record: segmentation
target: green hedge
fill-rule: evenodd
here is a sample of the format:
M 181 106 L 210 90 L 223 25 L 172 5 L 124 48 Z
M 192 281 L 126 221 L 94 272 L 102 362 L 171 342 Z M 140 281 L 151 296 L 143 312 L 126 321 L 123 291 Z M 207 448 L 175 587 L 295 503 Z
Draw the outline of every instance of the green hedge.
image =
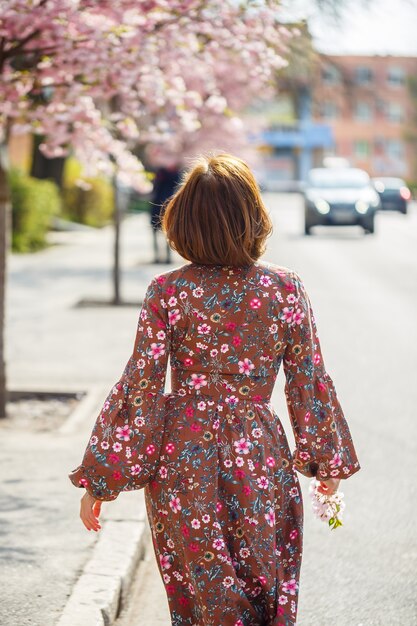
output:
M 68 219 L 84 224 L 95 227 L 102 226 L 110 222 L 112 218 L 114 207 L 114 198 L 112 184 L 106 179 L 98 177 L 92 178 L 85 178 L 81 176 L 81 165 L 72 157 L 66 160 L 64 171 L 62 196 L 63 200 L 63 215 Z
M 12 209 L 12 249 L 18 252 L 32 252 L 43 248 L 47 245 L 46 235 L 51 225 L 52 218 L 59 213 L 61 202 L 57 186 L 52 181 L 39 180 L 28 176 L 17 170 L 12 170 L 9 175 Z

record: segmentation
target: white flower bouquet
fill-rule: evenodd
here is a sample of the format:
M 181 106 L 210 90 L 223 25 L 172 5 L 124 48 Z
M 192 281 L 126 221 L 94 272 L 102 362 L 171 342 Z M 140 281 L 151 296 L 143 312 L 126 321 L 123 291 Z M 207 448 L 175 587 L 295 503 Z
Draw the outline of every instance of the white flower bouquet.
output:
M 315 478 L 313 478 L 310 483 L 309 490 L 312 502 L 313 511 L 316 517 L 321 520 L 328 523 L 332 530 L 339 526 L 343 525 L 341 520 L 345 506 L 344 499 L 344 494 L 338 491 L 332 494 L 325 494 L 318 490 L 321 483 Z

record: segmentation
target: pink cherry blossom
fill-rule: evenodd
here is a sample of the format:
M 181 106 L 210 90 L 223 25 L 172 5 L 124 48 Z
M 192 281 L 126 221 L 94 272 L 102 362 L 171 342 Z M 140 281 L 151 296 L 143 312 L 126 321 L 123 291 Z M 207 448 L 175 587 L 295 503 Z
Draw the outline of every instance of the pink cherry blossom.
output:
M 161 343 L 152 343 L 150 346 L 149 351 L 150 355 L 156 360 L 163 356 L 165 353 L 165 345 Z
M 237 454 L 248 454 L 250 450 L 250 443 L 244 438 L 239 439 L 239 440 L 234 442 L 234 446 Z

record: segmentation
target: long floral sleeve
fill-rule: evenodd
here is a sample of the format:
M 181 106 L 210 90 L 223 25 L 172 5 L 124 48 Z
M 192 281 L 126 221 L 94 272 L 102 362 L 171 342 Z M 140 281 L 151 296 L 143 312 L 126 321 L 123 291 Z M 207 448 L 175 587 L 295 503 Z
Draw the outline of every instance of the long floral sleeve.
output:
M 114 500 L 120 492 L 141 488 L 154 475 L 162 441 L 165 397 L 164 388 L 169 348 L 169 331 L 165 304 L 161 296 L 161 289 L 157 278 L 152 281 L 148 287 L 139 317 L 134 348 L 120 379 L 112 388 L 94 425 L 81 465 L 69 474 L 70 479 L 75 486 L 84 488 L 98 500 Z
M 339 478 L 348 478 L 360 469 L 350 431 L 337 397 L 333 382 L 325 368 L 322 355 L 314 316 L 308 295 L 302 282 L 297 274 L 291 273 L 291 292 L 288 298 L 289 306 L 284 308 L 281 315 L 286 331 L 286 348 L 284 358 L 284 368 L 286 377 L 285 394 L 296 443 L 296 449 L 294 453 L 294 464 L 297 470 L 308 477 L 316 476 L 317 480 L 326 480 L 332 477 Z

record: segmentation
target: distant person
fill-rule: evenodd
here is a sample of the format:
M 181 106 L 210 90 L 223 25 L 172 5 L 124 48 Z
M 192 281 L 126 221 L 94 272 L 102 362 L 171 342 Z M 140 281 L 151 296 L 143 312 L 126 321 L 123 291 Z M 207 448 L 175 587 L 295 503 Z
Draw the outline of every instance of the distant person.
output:
M 173 195 L 180 181 L 181 172 L 177 166 L 161 167 L 157 170 L 155 175 L 153 193 L 151 203 L 151 222 L 153 234 L 154 262 L 158 263 L 165 262 L 160 258 L 158 236 L 161 231 L 161 221 L 165 204 L 169 198 Z M 166 256 L 165 263 L 171 263 L 171 248 L 165 239 L 166 251 Z
M 144 489 L 155 554 L 175 626 L 295 626 L 303 542 L 303 499 L 297 471 L 308 477 L 315 476 L 324 495 L 336 492 L 340 483 L 361 469 L 351 436 L 332 381 L 325 367 L 310 299 L 301 278 L 291 269 L 260 261 L 272 225 L 252 172 L 241 159 L 225 154 L 199 160 L 168 203 L 162 224 L 170 243 L 188 263 L 156 276 L 149 284 L 140 316 L 133 353 L 120 380 L 113 387 L 95 425 L 82 462 L 70 475 L 75 486 L 85 487 L 80 514 L 85 527 L 98 531 L 101 500 L 115 500 L 121 492 L 136 489 L 155 451 L 153 428 L 162 413 L 165 421 L 161 453 Z M 271 405 L 271 394 L 282 363 L 286 378 L 286 397 L 297 448 L 292 455 L 281 421 Z M 171 392 L 164 392 L 168 359 L 171 367 Z M 319 577 L 311 582 L 319 593 L 332 593 L 322 588 Z

